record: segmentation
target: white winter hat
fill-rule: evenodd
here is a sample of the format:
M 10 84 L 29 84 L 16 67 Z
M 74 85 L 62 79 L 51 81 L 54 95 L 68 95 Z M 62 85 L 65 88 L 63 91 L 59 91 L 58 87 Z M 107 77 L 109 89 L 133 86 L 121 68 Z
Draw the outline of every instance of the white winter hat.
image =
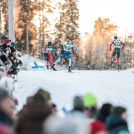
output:
M 0 81 L 0 89 L 4 89 L 8 91 L 10 94 L 13 90 L 14 86 L 14 80 L 12 78 L 4 76 L 4 78 L 3 76 L 1 80 Z

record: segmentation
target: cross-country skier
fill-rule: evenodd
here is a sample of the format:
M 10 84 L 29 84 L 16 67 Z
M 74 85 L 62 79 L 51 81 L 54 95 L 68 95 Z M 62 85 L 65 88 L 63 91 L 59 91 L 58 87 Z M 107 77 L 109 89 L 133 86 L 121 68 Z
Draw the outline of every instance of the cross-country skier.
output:
M 51 42 L 47 42 L 49 43 L 43 47 L 45 48 L 42 48 L 42 52 L 44 53 L 44 56 L 46 60 L 47 64 L 47 69 L 49 69 L 49 65 L 48 67 L 49 61 L 52 67 L 53 65 L 53 62 L 51 52 L 54 50 L 52 46 L 52 43 Z M 56 70 L 54 67 L 53 68 L 53 70 Z
M 74 55 L 74 46 L 73 48 L 74 44 L 73 39 L 71 36 L 68 41 L 64 42 L 61 46 L 61 52 L 60 57 L 56 60 L 51 68 L 55 68 L 54 67 L 57 63 L 61 61 L 61 59 L 65 56 L 68 58 L 69 62 L 69 64 L 68 71 L 71 72 L 71 51 Z
M 117 53 L 117 64 L 119 68 L 119 62 L 120 54 L 120 50 L 124 48 L 125 46 L 126 45 L 119 40 L 118 41 L 118 37 L 116 36 L 114 36 L 114 40 L 110 45 L 110 51 L 111 49 L 112 44 L 114 44 L 114 50 L 112 55 L 111 66 L 113 64 L 114 58 Z

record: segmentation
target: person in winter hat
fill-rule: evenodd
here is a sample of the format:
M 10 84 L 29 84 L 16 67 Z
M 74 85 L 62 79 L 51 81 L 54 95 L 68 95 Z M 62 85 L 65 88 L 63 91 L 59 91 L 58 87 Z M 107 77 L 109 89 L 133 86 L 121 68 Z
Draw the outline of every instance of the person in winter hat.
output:
M 97 106 L 97 100 L 95 96 L 91 93 L 86 93 L 84 96 L 84 106 L 87 107 L 93 106 Z
M 73 110 L 75 111 L 79 111 L 83 112 L 84 110 L 84 104 L 83 97 L 81 96 L 75 96 L 73 102 Z
M 38 93 L 36 93 L 32 98 L 30 103 L 26 104 L 19 116 L 19 119 L 16 125 L 15 130 L 17 134 L 42 134 L 43 127 L 43 123 L 47 117 L 51 114 L 51 111 L 42 94 Z
M 73 107 L 72 111 L 68 112 L 67 115 L 68 118 L 73 118 L 71 119 L 77 120 L 83 122 L 85 122 L 87 119 L 87 117 L 85 113 L 84 112 L 84 106 L 83 97 L 81 96 L 75 96 L 73 100 Z
M 107 134 L 107 129 L 105 125 L 105 124 L 98 120 L 96 120 L 92 122 L 91 121 L 90 128 L 91 129 L 89 134 Z
M 129 134 L 128 126 L 127 121 L 127 112 L 126 108 L 119 106 L 117 106 L 113 108 L 111 112 L 111 115 L 107 118 L 106 123 L 108 131 L 108 134 Z
M 5 39 L 3 44 L 2 45 L 2 49 L 5 53 L 6 51 L 6 50 L 10 45 L 11 47 L 11 40 L 7 39 Z
M 97 108 L 97 100 L 95 96 L 91 93 L 87 93 L 83 96 L 84 102 L 85 109 L 84 107 L 85 110 L 84 110 L 86 114 L 90 117 L 94 117 L 93 118 L 97 116 L 98 109 Z
M 103 122 L 104 124 L 107 118 L 111 113 L 111 110 L 113 106 L 111 105 L 113 104 L 107 103 L 106 103 L 102 105 L 101 109 L 100 109 L 98 114 L 97 119 Z

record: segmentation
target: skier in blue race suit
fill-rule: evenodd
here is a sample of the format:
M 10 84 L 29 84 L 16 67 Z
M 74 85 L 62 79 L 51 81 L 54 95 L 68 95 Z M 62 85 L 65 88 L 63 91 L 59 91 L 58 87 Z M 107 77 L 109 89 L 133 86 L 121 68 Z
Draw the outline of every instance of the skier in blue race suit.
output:
M 61 52 L 60 57 L 56 60 L 51 68 L 55 68 L 54 67 L 57 63 L 61 61 L 61 59 L 65 56 L 68 58 L 69 62 L 69 64 L 68 71 L 71 72 L 71 61 L 72 63 L 71 56 L 71 51 L 74 55 L 74 46 L 73 48 L 74 44 L 72 36 L 71 38 L 70 36 L 69 41 L 64 42 L 61 46 Z

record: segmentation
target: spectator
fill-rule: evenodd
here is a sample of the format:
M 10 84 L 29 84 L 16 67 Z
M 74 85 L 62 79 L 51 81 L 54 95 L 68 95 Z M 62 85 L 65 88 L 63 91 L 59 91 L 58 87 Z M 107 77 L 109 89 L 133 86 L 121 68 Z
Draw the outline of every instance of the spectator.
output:
M 97 116 L 97 111 L 98 113 L 97 106 L 97 100 L 95 96 L 91 93 L 86 93 L 84 96 L 84 100 L 85 112 L 89 117 L 96 118 Z
M 118 106 L 116 107 L 114 107 L 111 112 L 111 114 L 106 121 L 106 124 L 108 129 L 108 133 L 111 134 L 129 134 L 129 132 L 127 122 L 127 111 L 124 107 Z
M 83 124 L 87 121 L 87 117 L 85 113 L 84 112 L 84 106 L 83 97 L 81 96 L 75 96 L 73 100 L 73 109 L 67 116 L 67 118 L 70 118 L 71 120 L 71 118 L 80 122 L 83 122 Z
M 42 134 L 42 128 L 44 120 L 51 114 L 51 111 L 43 96 L 41 95 L 43 94 L 37 93 L 33 96 L 33 97 L 27 105 L 26 103 L 26 105 L 21 113 L 20 112 L 19 118 L 17 124 L 15 128 L 17 134 Z
M 101 109 L 100 109 L 98 114 L 97 119 L 103 122 L 104 124 L 106 120 L 106 119 L 111 113 L 111 111 L 112 105 L 108 103 L 106 103 L 102 105 Z
M 82 96 L 76 96 L 73 101 L 73 111 L 78 111 L 83 112 L 84 110 L 84 104 Z

